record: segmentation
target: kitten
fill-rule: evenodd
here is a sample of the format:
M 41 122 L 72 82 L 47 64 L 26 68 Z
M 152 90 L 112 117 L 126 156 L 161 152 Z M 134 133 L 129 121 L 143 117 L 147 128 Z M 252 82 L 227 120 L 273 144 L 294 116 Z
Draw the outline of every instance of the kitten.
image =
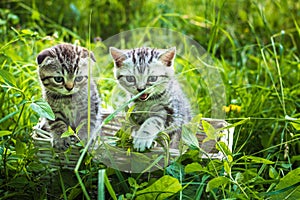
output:
M 165 49 L 141 48 L 137 48 L 130 50 L 122 50 L 112 47 L 110 49 L 110 53 L 114 61 L 114 74 L 119 84 L 131 97 L 139 93 L 144 92 L 134 102 L 134 110 L 130 117 L 135 122 L 140 126 L 132 132 L 134 148 L 139 151 L 143 151 L 147 148 L 151 147 L 153 141 L 161 131 L 165 131 L 170 135 L 172 148 L 177 147 L 181 136 L 181 126 L 190 121 L 191 117 L 190 105 L 178 83 L 174 76 L 174 70 L 173 65 L 176 54 L 176 48 Z
M 53 121 L 47 119 L 43 119 L 44 123 L 42 129 L 52 133 L 53 139 L 53 147 L 63 150 L 69 147 L 74 137 L 61 138 L 61 134 L 68 130 L 68 125 L 75 131 L 76 128 L 83 123 L 83 125 L 79 131 L 78 135 L 80 139 L 87 140 L 87 126 L 88 104 L 88 64 L 91 68 L 95 63 L 95 59 L 93 53 L 82 47 L 69 44 L 60 44 L 44 50 L 37 55 L 37 62 L 39 66 L 38 72 L 42 87 L 43 97 L 50 105 L 55 115 L 55 120 Z M 97 125 L 101 124 L 100 109 L 101 101 L 98 94 L 96 85 L 92 79 L 90 85 L 91 115 L 91 136 Z

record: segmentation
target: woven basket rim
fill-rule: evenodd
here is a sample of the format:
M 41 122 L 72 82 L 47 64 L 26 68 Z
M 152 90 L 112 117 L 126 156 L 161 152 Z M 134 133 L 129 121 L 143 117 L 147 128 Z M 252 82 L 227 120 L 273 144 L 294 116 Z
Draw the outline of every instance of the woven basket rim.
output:
M 52 146 L 53 142 L 52 134 L 46 131 L 41 129 L 41 125 L 37 124 L 33 129 L 32 136 L 35 142 L 38 149 L 37 155 L 43 163 L 48 164 L 52 167 L 54 166 L 71 169 L 74 169 L 76 165 L 80 155 L 80 149 L 82 148 L 75 145 L 71 145 L 73 149 L 69 153 L 67 156 L 54 150 Z M 108 131 L 109 134 L 105 135 L 99 134 L 100 141 L 106 138 L 113 137 L 118 138 L 114 134 L 121 128 L 120 121 L 125 120 L 125 116 L 123 114 L 119 113 L 107 124 L 103 126 L 103 130 Z M 219 139 L 228 145 L 230 150 L 232 149 L 232 139 L 233 135 L 234 127 L 227 129 L 224 135 Z M 214 152 L 211 151 L 207 153 L 203 153 L 201 157 L 204 159 L 222 159 L 226 156 L 220 151 Z M 201 119 L 210 122 L 214 126 L 219 126 L 223 127 L 231 125 L 224 120 L 207 118 L 203 118 Z M 167 151 L 169 151 L 171 157 L 176 157 L 180 156 L 183 152 L 179 152 L 178 149 L 171 148 Z M 163 153 L 165 152 L 164 147 L 154 147 L 149 150 L 156 154 Z M 107 110 L 103 110 L 102 114 L 107 116 L 113 112 Z M 55 155 L 59 157 L 59 161 L 55 159 Z M 116 145 L 111 147 L 117 147 Z M 199 139 L 198 137 L 198 141 L 201 142 Z M 124 148 L 122 149 L 126 152 Z M 94 158 L 97 161 L 96 157 Z

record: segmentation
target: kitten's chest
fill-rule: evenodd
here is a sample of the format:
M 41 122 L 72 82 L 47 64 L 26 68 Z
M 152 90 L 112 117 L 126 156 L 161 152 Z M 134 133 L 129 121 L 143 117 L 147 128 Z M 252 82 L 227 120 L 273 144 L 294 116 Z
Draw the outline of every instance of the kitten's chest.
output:
M 165 108 L 166 108 L 169 106 L 167 102 L 161 101 L 147 101 L 145 102 L 137 102 L 133 105 L 134 107 L 133 113 L 131 115 L 131 119 L 138 124 L 142 125 L 141 124 L 150 117 L 155 115 L 158 116 L 165 112 Z
M 74 97 L 67 98 L 63 98 L 59 100 L 57 100 L 51 103 L 52 104 L 51 106 L 56 116 L 56 117 L 61 118 L 65 121 L 72 127 L 76 127 L 80 124 L 80 120 L 81 121 L 87 117 L 87 98 L 79 96 L 72 96 Z
M 85 105 L 81 102 L 75 101 L 67 101 L 69 102 L 65 102 L 65 104 L 62 104 L 59 106 L 61 110 L 65 113 L 66 117 L 66 118 L 70 119 L 74 119 L 78 118 L 81 114 L 81 113 L 83 114 L 87 112 L 85 109 Z

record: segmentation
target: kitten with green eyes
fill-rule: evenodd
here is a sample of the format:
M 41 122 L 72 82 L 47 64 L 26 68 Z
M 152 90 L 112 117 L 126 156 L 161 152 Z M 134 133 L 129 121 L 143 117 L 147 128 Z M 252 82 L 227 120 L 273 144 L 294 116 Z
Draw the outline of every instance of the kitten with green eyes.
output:
M 129 50 L 120 50 L 111 46 L 110 53 L 114 61 L 114 74 L 119 84 L 131 97 L 136 95 L 142 93 L 134 102 L 134 109 L 130 117 L 134 122 L 139 125 L 132 133 L 134 148 L 139 151 L 143 151 L 148 148 L 151 148 L 152 144 L 158 133 L 164 131 L 168 133 L 171 139 L 171 148 L 177 147 L 181 136 L 181 126 L 191 120 L 191 111 L 189 103 L 184 94 L 178 82 L 175 78 L 173 65 L 176 52 L 175 48 L 166 49 L 142 48 L 137 48 Z
M 73 137 L 65 138 L 61 138 L 61 134 L 68 130 L 69 125 L 74 131 L 80 124 L 82 126 L 78 134 L 81 140 L 86 140 L 88 136 L 87 134 L 88 102 L 88 66 L 92 67 L 95 63 L 95 59 L 93 53 L 84 48 L 70 44 L 60 44 L 47 49 L 46 49 L 39 53 L 37 57 L 37 62 L 39 66 L 38 73 L 42 86 L 43 97 L 50 105 L 55 115 L 55 120 L 53 121 L 44 118 L 41 123 L 42 129 L 52 133 L 54 147 L 63 150 L 69 147 L 72 141 L 77 140 Z M 98 94 L 96 85 L 91 77 L 90 88 L 91 123 L 90 125 L 92 136 L 97 124 L 98 126 L 101 122 L 100 109 L 101 101 Z

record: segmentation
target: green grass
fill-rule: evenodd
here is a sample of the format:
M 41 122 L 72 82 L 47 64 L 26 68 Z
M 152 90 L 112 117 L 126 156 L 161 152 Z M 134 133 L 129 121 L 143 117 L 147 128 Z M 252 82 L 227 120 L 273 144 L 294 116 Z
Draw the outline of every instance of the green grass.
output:
M 148 174 L 129 174 L 113 170 L 100 164 L 91 162 L 89 157 L 85 157 L 77 174 L 81 180 L 80 184 L 73 172 L 60 171 L 56 178 L 59 185 L 57 196 L 63 199 L 96 198 L 94 193 L 105 185 L 107 193 L 99 195 L 99 199 L 144 199 L 143 195 L 156 194 L 157 186 L 164 185 L 168 181 L 177 193 L 169 195 L 169 190 L 163 190 L 161 195 L 173 199 L 298 199 L 300 194 L 299 178 L 300 154 L 299 132 L 300 114 L 300 60 L 299 56 L 300 40 L 300 3 L 289 0 L 246 1 L 242 0 L 232 1 L 205 0 L 184 2 L 185 1 L 123 1 L 97 2 L 87 1 L 83 4 L 79 1 L 63 0 L 55 5 L 50 2 L 28 1 L 6 1 L 1 3 L 0 14 L 0 108 L 0 199 L 50 199 L 51 188 L 47 188 L 44 179 L 55 174 L 55 170 L 39 162 L 35 155 L 36 151 L 31 136 L 32 128 L 38 121 L 39 115 L 47 115 L 41 96 L 41 90 L 36 71 L 37 67 L 35 60 L 37 54 L 43 49 L 62 42 L 78 43 L 92 49 L 100 45 L 93 42 L 93 38 L 100 37 L 104 40 L 122 31 L 146 26 L 166 28 L 186 34 L 201 44 L 209 53 L 220 72 L 226 90 L 226 104 L 219 107 L 226 106 L 231 109 L 226 114 L 226 120 L 235 125 L 233 151 L 225 151 L 227 160 L 203 160 L 199 158 L 199 151 L 191 150 L 179 160 L 161 171 Z M 179 78 L 190 83 L 190 93 L 195 94 L 192 99 L 197 105 L 196 113 L 205 116 L 210 116 L 210 98 L 205 83 L 192 72 L 184 72 Z M 101 78 L 97 81 L 103 102 L 103 107 L 109 107 L 114 84 L 111 63 L 101 71 Z M 188 61 L 178 57 L 176 61 L 178 73 L 187 69 Z M 87 189 L 85 197 L 81 188 Z M 91 32 L 87 31 L 91 25 Z

